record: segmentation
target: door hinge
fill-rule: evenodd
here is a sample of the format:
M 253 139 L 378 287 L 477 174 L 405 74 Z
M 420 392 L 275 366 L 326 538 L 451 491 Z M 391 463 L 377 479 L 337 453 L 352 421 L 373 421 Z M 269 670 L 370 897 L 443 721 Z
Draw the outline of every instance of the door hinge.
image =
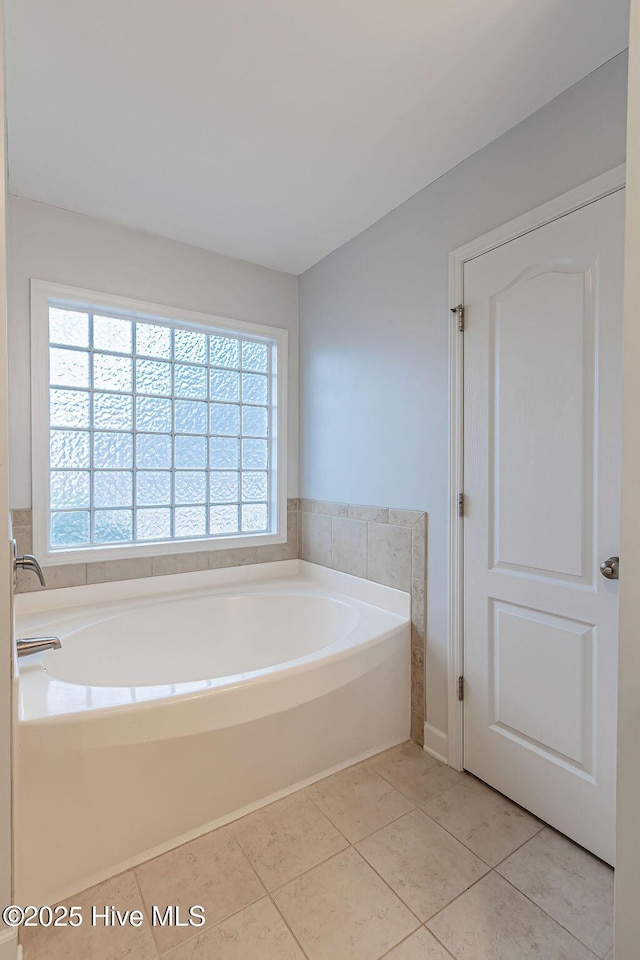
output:
M 451 308 L 451 312 L 457 315 L 458 328 L 459 332 L 463 333 L 465 328 L 464 317 L 464 306 L 460 303 L 457 307 Z
M 458 679 L 458 701 L 463 701 L 464 697 L 464 677 L 461 675 Z
M 464 493 L 459 493 L 458 496 L 458 517 L 464 517 Z

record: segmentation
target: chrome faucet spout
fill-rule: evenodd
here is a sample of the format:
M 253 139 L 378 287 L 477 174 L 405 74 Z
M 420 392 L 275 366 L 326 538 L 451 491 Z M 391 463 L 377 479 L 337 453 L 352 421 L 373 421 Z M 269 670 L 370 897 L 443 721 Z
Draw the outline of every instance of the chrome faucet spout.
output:
M 44 637 L 40 638 L 28 638 L 16 640 L 17 654 L 19 658 L 53 649 L 60 649 L 62 645 L 60 639 L 56 637 Z

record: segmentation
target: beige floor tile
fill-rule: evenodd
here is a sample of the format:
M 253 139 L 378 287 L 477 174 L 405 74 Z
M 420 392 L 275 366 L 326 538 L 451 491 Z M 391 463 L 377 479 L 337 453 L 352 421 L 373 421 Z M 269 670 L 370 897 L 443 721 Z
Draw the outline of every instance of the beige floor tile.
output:
M 494 790 L 472 777 L 466 777 L 461 783 L 423 805 L 422 809 L 487 863 L 493 866 L 510 854 L 539 831 L 542 827 L 540 821 Z
M 547 827 L 512 855 L 497 868 L 498 872 L 547 912 L 599 956 L 605 954 L 613 945 L 613 910 L 614 876 L 612 869 L 563 836 Z
M 146 906 L 156 905 L 162 910 L 168 905 L 178 905 L 184 915 L 192 905 L 201 905 L 205 908 L 207 929 L 264 895 L 264 889 L 228 826 L 216 830 L 140 866 L 135 870 Z M 188 927 L 167 927 L 154 926 L 153 933 L 159 952 L 165 952 L 194 935 L 198 931 Z
M 466 848 L 419 810 L 415 810 L 359 843 L 357 849 L 381 876 L 421 920 L 425 921 L 460 894 L 487 872 L 487 866 Z
M 451 955 L 436 939 L 429 931 L 423 928 L 410 936 L 408 939 L 385 955 L 384 960 L 452 960 Z
M 295 794 L 253 813 L 233 824 L 234 833 L 253 866 L 267 888 L 273 890 L 343 849 L 349 844 L 311 799 L 303 794 Z
M 354 849 L 350 848 L 289 883 L 274 894 L 275 901 L 310 960 L 376 960 L 419 926 L 418 921 L 405 906 Z
M 310 787 L 308 793 L 322 810 L 350 842 L 356 842 L 413 809 L 413 804 L 367 764 L 360 764 L 344 770 Z
M 496 874 L 492 872 L 431 920 L 427 925 L 458 960 L 594 960 L 593 954 L 551 918 Z
M 83 926 L 53 928 L 47 927 L 23 928 L 20 932 L 20 940 L 24 949 L 24 960 L 102 960 L 155 960 L 156 954 L 149 926 L 149 918 L 145 917 L 144 926 L 95 926 L 91 926 L 91 909 L 94 905 L 103 912 L 105 905 L 112 905 L 122 912 L 126 910 L 143 910 L 143 904 L 133 873 L 129 872 L 104 882 L 64 902 L 68 906 L 76 905 L 82 908 Z
M 231 960 L 305 960 L 304 955 L 279 913 L 269 898 L 265 897 L 214 927 L 163 955 L 163 960 Z
M 368 764 L 415 804 L 421 803 L 451 787 L 463 776 L 429 755 L 414 743 L 404 743 L 372 759 Z

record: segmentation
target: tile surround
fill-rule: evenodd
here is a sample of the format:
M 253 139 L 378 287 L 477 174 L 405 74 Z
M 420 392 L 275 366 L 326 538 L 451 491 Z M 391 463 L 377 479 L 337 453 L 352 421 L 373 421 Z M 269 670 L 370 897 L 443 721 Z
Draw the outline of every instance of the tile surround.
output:
M 303 499 L 299 499 L 300 558 L 411 593 L 412 614 L 411 666 L 411 739 L 418 744 L 423 744 L 425 715 L 425 695 L 424 672 L 426 635 L 425 622 L 426 594 L 427 514 L 421 511 Z
M 264 562 L 301 558 L 339 571 L 410 592 L 412 611 L 411 662 L 411 738 L 415 743 L 423 744 L 425 713 L 424 671 L 426 633 L 425 626 L 427 515 L 421 511 L 303 499 L 289 499 L 288 504 L 288 538 L 285 544 L 259 547 L 160 555 L 151 557 L 59 565 L 44 568 L 48 588 L 55 588 L 189 572 Z M 31 509 L 12 510 L 12 523 L 19 553 L 32 553 Z M 21 571 L 18 575 L 17 593 L 42 589 L 32 574 Z
M 288 535 L 287 543 L 258 547 L 159 555 L 152 557 L 66 564 L 44 567 L 47 589 L 55 588 L 189 572 L 248 564 L 299 558 L 298 511 L 298 499 L 289 499 L 287 519 Z M 12 510 L 12 526 L 19 554 L 32 553 L 32 509 Z M 41 589 L 37 579 L 31 574 L 19 571 L 17 592 L 28 592 Z
M 520 847 L 521 836 L 514 832 L 503 846 L 507 857 L 496 867 L 470 849 L 474 836 L 463 825 L 489 823 L 499 832 L 506 799 L 491 789 L 460 791 L 460 785 L 478 783 L 469 774 L 457 774 L 453 784 L 442 775 L 447 768 L 409 742 L 330 776 L 302 790 L 70 898 L 66 905 L 80 904 L 86 917 L 93 905 L 142 910 L 144 926 L 60 928 L 32 928 L 19 931 L 27 960 L 186 960 L 386 960 L 580 960 L 612 959 L 612 870 L 546 826 Z M 149 905 L 169 905 L 205 904 L 207 920 L 205 928 L 152 928 Z M 434 791 L 442 801 L 454 797 L 460 823 L 441 827 L 420 800 Z

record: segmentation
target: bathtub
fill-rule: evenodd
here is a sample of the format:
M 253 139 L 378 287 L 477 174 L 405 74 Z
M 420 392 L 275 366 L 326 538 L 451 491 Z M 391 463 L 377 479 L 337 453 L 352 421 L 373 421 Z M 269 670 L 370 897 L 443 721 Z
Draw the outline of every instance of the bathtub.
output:
M 408 737 L 410 713 L 410 615 L 408 594 L 297 560 L 25 594 L 16 597 L 16 636 L 59 635 L 63 648 L 19 660 L 14 759 L 15 896 L 18 903 L 52 903 Z

